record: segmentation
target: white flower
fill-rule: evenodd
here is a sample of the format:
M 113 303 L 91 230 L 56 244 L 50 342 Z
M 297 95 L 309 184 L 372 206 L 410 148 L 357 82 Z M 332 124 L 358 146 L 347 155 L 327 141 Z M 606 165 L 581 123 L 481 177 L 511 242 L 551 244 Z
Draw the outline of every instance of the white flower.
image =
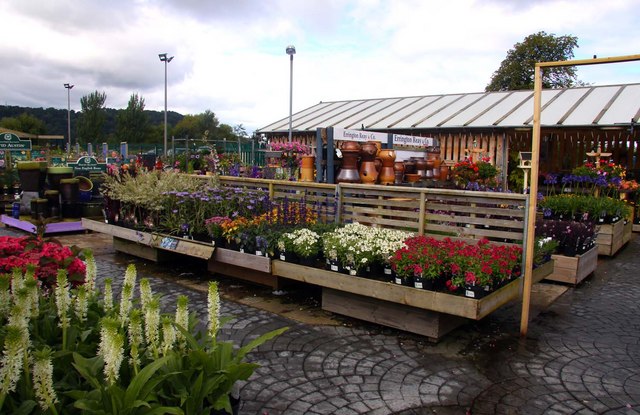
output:
M 130 310 L 131 310 L 134 286 L 125 281 L 121 294 L 120 306 L 119 311 L 119 318 L 122 326 L 124 327 L 127 322 Z
M 140 366 L 139 350 L 143 345 L 144 339 L 143 335 L 141 310 L 133 309 L 129 317 L 129 322 L 127 330 L 130 349 L 130 356 L 129 361 L 131 366 L 136 367 Z
M 87 316 L 88 310 L 88 303 L 86 287 L 87 286 L 81 285 L 76 290 L 74 297 L 74 311 L 77 318 L 80 322 L 84 322 Z
M 94 256 L 92 251 L 87 250 L 85 253 L 85 264 L 86 268 L 85 275 L 85 284 L 87 293 L 91 294 L 95 292 L 95 282 L 97 274 L 97 269 Z
M 150 285 L 150 281 L 146 278 L 140 280 L 139 286 L 140 294 L 141 305 L 143 310 L 146 309 L 148 304 L 152 301 L 153 297 L 152 291 Z
M 220 302 L 217 282 L 210 280 L 208 288 L 208 333 L 211 338 L 215 340 L 219 327 Z
M 144 310 L 145 330 L 145 337 L 148 347 L 148 353 L 150 357 L 155 355 L 158 349 L 159 337 L 160 315 L 160 303 L 158 298 L 153 298 L 147 305 L 146 309 Z
M 98 353 L 103 359 L 105 364 L 104 369 L 105 378 L 111 386 L 118 380 L 120 367 L 124 358 L 124 335 L 118 331 L 120 325 L 117 320 L 110 318 L 103 318 L 101 322 L 100 341 Z
M 162 351 L 163 355 L 165 355 L 172 350 L 173 346 L 175 343 L 177 338 L 175 329 L 170 318 L 164 317 L 162 321 L 162 335 L 163 339 L 162 344 Z
M 175 323 L 179 326 L 188 331 L 188 296 L 182 295 L 178 297 L 176 310 L 175 317 Z M 186 350 L 186 344 L 185 337 L 179 330 L 176 333 L 177 340 L 182 350 Z
M 3 315 L 7 314 L 10 308 L 11 302 L 11 293 L 10 289 L 11 283 L 11 278 L 8 274 L 0 275 L 0 314 Z
M 112 284 L 112 280 L 111 278 L 107 278 L 105 279 L 104 292 L 104 303 L 103 307 L 105 312 L 108 313 L 113 309 L 113 299 Z
M 46 349 L 33 353 L 33 366 L 32 370 L 33 380 L 33 390 L 42 410 L 45 411 L 59 401 L 53 386 L 53 367 L 50 349 L 46 348 Z
M 23 329 L 10 325 L 5 327 L 6 331 L 3 354 L 0 360 L 0 395 L 5 395 L 15 390 L 16 385 L 21 376 L 23 364 L 24 350 L 24 342 Z
M 58 325 L 64 329 L 68 328 L 70 323 L 69 312 L 71 301 L 66 270 L 60 269 L 57 275 L 57 285 L 55 288 L 55 300 L 59 322 Z

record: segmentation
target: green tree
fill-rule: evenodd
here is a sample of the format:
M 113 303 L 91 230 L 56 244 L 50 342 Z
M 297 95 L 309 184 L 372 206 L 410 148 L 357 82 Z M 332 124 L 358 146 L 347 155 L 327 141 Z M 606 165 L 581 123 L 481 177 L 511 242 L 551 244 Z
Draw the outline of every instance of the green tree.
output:
M 568 35 L 558 36 L 541 31 L 526 37 L 523 42 L 515 44 L 513 48 L 508 51 L 498 70 L 493 73 L 491 80 L 485 89 L 486 92 L 497 91 L 534 89 L 534 65 L 538 62 L 544 62 L 570 60 L 574 55 L 573 49 L 578 47 L 578 37 Z M 576 67 L 557 67 L 545 69 L 542 74 L 542 88 L 564 88 L 582 84 L 577 78 Z
M 0 121 L 0 126 L 9 129 L 25 133 L 34 134 L 43 134 L 47 131 L 43 121 L 26 112 L 24 112 L 16 117 L 3 117 Z
M 145 105 L 144 98 L 140 96 L 136 93 L 131 95 L 127 108 L 118 112 L 116 128 L 116 135 L 119 141 L 125 141 L 133 143 L 142 143 L 146 142 L 150 132 L 147 116 L 144 111 Z
M 106 119 L 106 111 L 105 104 L 107 96 L 105 92 L 100 92 L 96 91 L 81 97 L 81 114 L 78 120 L 78 141 L 81 145 L 90 142 L 104 142 L 104 133 L 103 129 Z

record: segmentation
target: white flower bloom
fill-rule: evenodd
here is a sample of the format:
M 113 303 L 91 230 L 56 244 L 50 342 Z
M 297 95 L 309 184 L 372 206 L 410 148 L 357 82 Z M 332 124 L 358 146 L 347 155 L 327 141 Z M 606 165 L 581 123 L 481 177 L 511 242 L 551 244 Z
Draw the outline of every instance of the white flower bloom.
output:
M 74 310 L 76 317 L 80 322 L 84 322 L 86 319 L 88 311 L 88 300 L 87 295 L 86 286 L 80 284 L 76 290 L 74 297 Z
M 188 317 L 188 297 L 184 295 L 178 296 L 178 298 L 175 316 L 175 323 L 179 326 L 187 330 L 189 329 Z M 177 340 L 182 351 L 186 349 L 186 340 L 184 335 L 178 330 L 176 333 Z
M 103 318 L 101 322 L 100 341 L 98 353 L 104 360 L 104 370 L 105 378 L 111 386 L 118 380 L 120 367 L 124 358 L 124 335 L 119 332 L 119 321 L 109 318 Z
M 151 302 L 153 298 L 153 294 L 151 288 L 149 279 L 145 278 L 140 280 L 139 286 L 140 294 L 141 305 L 143 310 L 147 309 L 147 305 Z
M 134 286 L 125 281 L 121 294 L 120 306 L 119 311 L 119 318 L 122 326 L 124 327 L 127 323 L 130 310 L 131 310 Z M 126 281 L 126 276 L 124 280 Z
M 217 282 L 211 281 L 208 288 L 208 333 L 211 338 L 215 340 L 219 327 L 220 302 Z
M 23 335 L 24 330 L 19 327 L 10 325 L 5 328 L 6 332 L 4 346 L 3 354 L 0 360 L 0 394 L 5 395 L 14 391 L 17 383 L 21 376 L 23 365 L 24 350 Z
M 175 329 L 170 318 L 166 317 L 162 319 L 162 338 L 163 338 L 161 351 L 163 355 L 165 355 L 172 350 L 177 338 Z
M 87 250 L 85 253 L 85 264 L 86 268 L 85 277 L 85 284 L 87 292 L 90 295 L 95 292 L 95 282 L 97 274 L 97 269 L 94 256 L 92 251 Z
M 104 291 L 104 305 L 103 307 L 105 312 L 108 313 L 113 309 L 113 298 L 112 283 L 112 279 L 110 278 L 106 278 L 105 280 Z
M 33 381 L 33 390 L 36 397 L 42 410 L 45 411 L 59 401 L 53 386 L 53 367 L 50 348 L 41 351 L 34 353 L 33 358 L 34 358 L 32 371 Z
M 55 288 L 55 300 L 59 322 L 58 325 L 64 329 L 68 328 L 70 323 L 69 310 L 71 304 L 71 300 L 66 270 L 60 269 L 57 275 L 57 285 Z
M 137 309 L 133 309 L 130 315 L 128 327 L 127 331 L 130 348 L 130 356 L 129 361 L 131 366 L 139 367 L 141 363 L 139 354 L 139 350 L 143 347 L 144 339 L 142 324 L 142 318 L 141 311 Z
M 132 288 L 135 287 L 136 283 L 137 276 L 137 272 L 136 268 L 134 264 L 129 264 L 125 272 L 124 280 L 123 285 L 128 285 L 132 287 Z
M 150 357 L 154 356 L 158 349 L 159 337 L 160 315 L 160 303 L 158 298 L 154 298 L 148 303 L 144 312 L 145 328 L 145 337 L 148 347 L 147 351 Z

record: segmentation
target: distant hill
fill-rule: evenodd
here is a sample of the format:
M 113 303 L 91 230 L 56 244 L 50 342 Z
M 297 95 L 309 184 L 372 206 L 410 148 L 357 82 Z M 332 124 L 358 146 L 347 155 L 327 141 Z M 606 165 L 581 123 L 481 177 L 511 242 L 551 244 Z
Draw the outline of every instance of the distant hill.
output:
M 67 109 L 45 108 L 37 108 L 14 106 L 0 105 L 0 119 L 6 117 L 16 117 L 25 112 L 39 119 L 44 122 L 46 129 L 45 135 L 67 135 Z M 106 111 L 107 116 L 104 129 L 106 136 L 112 136 L 115 134 L 117 113 L 121 110 L 107 108 Z M 145 110 L 150 125 L 164 125 L 164 111 Z M 176 125 L 184 116 L 176 112 L 167 111 L 167 123 L 171 126 Z M 81 112 L 72 110 L 70 115 L 72 127 L 76 125 L 76 121 Z

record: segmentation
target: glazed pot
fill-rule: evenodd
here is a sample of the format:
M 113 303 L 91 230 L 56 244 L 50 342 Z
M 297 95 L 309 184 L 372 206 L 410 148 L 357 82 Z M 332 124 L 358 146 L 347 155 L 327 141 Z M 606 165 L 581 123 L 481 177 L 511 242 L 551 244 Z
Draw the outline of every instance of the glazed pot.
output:
M 404 176 L 404 172 L 405 168 L 404 163 L 401 161 L 397 161 L 395 162 L 394 163 L 394 176 L 395 174 L 394 184 L 402 184 Z
M 68 179 L 60 179 L 60 193 L 62 200 L 63 204 L 73 204 L 77 203 L 79 194 L 79 180 L 76 178 L 72 178 Z
M 408 160 L 404 161 L 405 169 L 405 174 L 415 174 L 416 172 L 416 163 L 415 161 L 410 159 L 411 160 Z
M 336 183 L 360 183 L 361 179 L 358 171 L 357 164 L 360 153 L 360 144 L 352 141 L 343 142 L 343 143 L 340 149 L 342 153 L 342 165 L 336 179 Z
M 416 159 L 416 173 L 420 175 L 421 177 L 425 177 L 425 173 L 427 168 L 427 162 L 428 161 L 423 158 L 420 158 Z
M 44 186 L 46 179 L 46 169 L 47 164 L 46 162 L 32 161 L 18 161 L 17 166 L 18 174 L 21 185 L 23 191 L 28 192 L 37 192 L 44 190 Z
M 78 182 L 79 197 L 79 201 L 84 202 L 90 202 L 93 188 L 93 182 L 89 178 L 82 176 L 77 176 Z
M 396 156 L 395 150 L 391 149 L 383 149 L 379 151 L 378 156 L 382 162 L 382 166 L 378 178 L 380 184 L 384 184 L 388 185 L 393 184 L 395 180 L 394 167 L 395 160 Z
M 378 175 L 378 171 L 375 164 L 376 155 L 378 151 L 377 146 L 372 142 L 367 142 L 362 145 L 360 153 L 360 158 L 361 160 L 359 172 L 362 183 L 368 184 L 372 184 L 376 182 Z
M 300 181 L 307 182 L 313 182 L 315 178 L 314 177 L 315 160 L 315 156 L 309 155 L 301 156 Z
M 57 166 L 55 167 L 49 167 L 47 170 L 47 180 L 49 184 L 49 188 L 53 190 L 59 190 L 59 184 L 61 179 L 73 178 L 73 167 Z

